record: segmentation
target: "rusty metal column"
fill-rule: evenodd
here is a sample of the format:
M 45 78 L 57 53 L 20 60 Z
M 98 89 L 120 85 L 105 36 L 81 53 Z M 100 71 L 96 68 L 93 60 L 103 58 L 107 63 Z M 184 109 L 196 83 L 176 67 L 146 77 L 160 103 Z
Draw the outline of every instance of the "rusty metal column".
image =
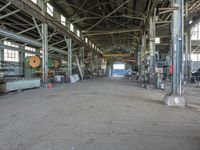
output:
M 43 51 L 42 56 L 42 71 L 43 75 L 42 77 L 43 83 L 45 86 L 48 82 L 48 26 L 46 22 L 44 23 L 42 23 L 42 53 Z M 43 1 L 42 5 L 42 9 L 43 15 L 46 15 L 46 8 L 47 3 Z

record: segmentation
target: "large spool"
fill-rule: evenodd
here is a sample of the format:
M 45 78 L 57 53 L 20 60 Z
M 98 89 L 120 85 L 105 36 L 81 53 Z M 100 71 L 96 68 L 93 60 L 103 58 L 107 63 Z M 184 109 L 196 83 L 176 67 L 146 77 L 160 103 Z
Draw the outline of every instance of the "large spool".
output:
M 40 66 L 41 64 L 41 60 L 39 56 L 31 56 L 29 59 L 29 65 L 34 68 L 36 68 Z
M 54 65 L 55 69 L 59 68 L 61 63 L 60 60 L 54 60 Z

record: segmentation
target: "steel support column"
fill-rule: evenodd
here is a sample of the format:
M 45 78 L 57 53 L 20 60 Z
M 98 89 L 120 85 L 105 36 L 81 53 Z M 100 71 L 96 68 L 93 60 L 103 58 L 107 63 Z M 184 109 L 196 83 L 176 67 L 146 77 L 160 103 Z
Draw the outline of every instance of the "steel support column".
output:
M 156 23 L 155 16 L 150 16 L 149 25 L 149 37 L 150 41 L 149 41 L 150 57 L 150 78 L 151 82 L 153 82 L 155 71 L 155 39 L 156 27 Z
M 141 53 L 141 57 L 144 57 L 146 49 L 146 34 L 145 32 L 142 36 L 142 44 Z
M 188 82 L 189 80 L 191 77 L 190 78 L 191 66 L 190 68 L 191 64 L 190 64 L 191 62 L 191 31 L 190 29 L 186 31 L 185 36 L 185 77 L 187 80 Z M 185 6 L 186 26 L 190 25 L 189 24 L 189 2 L 187 2 Z
M 189 81 L 189 80 L 191 77 L 190 73 L 191 71 L 191 32 L 192 31 L 188 30 L 185 35 L 185 76 L 188 81 Z
M 146 48 L 146 33 L 144 32 L 142 36 L 142 40 L 141 51 L 140 50 L 139 55 L 140 59 L 139 57 L 140 64 L 139 62 L 140 66 L 139 67 L 139 71 L 140 79 L 141 79 L 142 74 L 143 76 L 143 72 L 142 69 L 143 71 L 142 66 L 142 62 L 144 58 L 143 58 L 145 54 Z
M 173 15 L 172 32 L 173 48 L 173 80 L 172 89 L 172 93 L 175 94 L 181 95 L 182 93 L 182 64 L 183 46 L 183 12 L 184 14 L 183 6 L 184 4 L 182 0 L 173 0 L 172 3 L 172 5 L 178 7 L 178 9 L 176 10 L 174 10 Z
M 182 95 L 182 64 L 183 60 L 182 59 L 183 51 L 184 35 L 183 37 L 184 27 L 183 21 L 184 11 L 184 0 L 171 0 L 171 4 L 172 6 L 178 8 L 175 10 L 173 10 L 172 21 L 171 29 L 172 33 L 171 32 L 172 38 L 172 51 L 173 59 L 172 57 L 173 70 L 172 89 L 170 94 L 165 97 L 164 101 L 167 105 L 172 106 L 185 106 L 185 100 L 183 96 Z
M 43 72 L 43 75 L 42 80 L 43 78 L 43 83 L 46 84 L 48 83 L 48 37 L 47 39 L 48 35 L 48 26 L 45 22 L 43 25 L 42 23 L 42 51 L 43 51 L 42 55 L 43 69 L 42 68 Z
M 42 48 L 43 53 L 42 54 L 42 71 L 43 75 L 42 77 L 43 83 L 45 86 L 48 82 L 48 27 L 47 23 L 42 23 Z M 46 13 L 46 6 L 47 8 L 45 1 L 42 6 L 43 11 L 43 15 L 47 14 Z
M 68 55 L 68 74 L 71 75 L 72 75 L 72 40 L 71 39 L 67 39 Z
M 85 67 L 85 50 L 83 46 L 81 49 L 80 55 L 81 53 L 81 60 L 82 72 L 84 78 L 85 75 L 84 69 Z
M 4 48 L 2 47 L 0 47 L 0 68 L 4 67 L 2 65 L 3 60 L 4 62 Z M 4 40 L 0 39 L 0 45 L 3 45 L 3 41 Z

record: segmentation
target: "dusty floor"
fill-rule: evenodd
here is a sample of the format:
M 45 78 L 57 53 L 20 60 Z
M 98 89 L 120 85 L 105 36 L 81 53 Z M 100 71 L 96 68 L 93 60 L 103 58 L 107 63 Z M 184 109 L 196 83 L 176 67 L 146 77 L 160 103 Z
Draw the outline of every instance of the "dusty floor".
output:
M 62 85 L 52 89 L 37 89 L 24 91 L 24 92 L 0 97 L 0 150 L 200 150 L 200 111 L 192 108 L 173 108 L 165 106 L 161 102 L 166 92 L 161 92 L 157 90 L 146 90 L 139 87 L 136 83 L 125 80 L 111 79 L 96 79 L 98 80 L 86 81 L 72 85 L 68 84 Z M 190 98 L 187 92 L 187 98 Z

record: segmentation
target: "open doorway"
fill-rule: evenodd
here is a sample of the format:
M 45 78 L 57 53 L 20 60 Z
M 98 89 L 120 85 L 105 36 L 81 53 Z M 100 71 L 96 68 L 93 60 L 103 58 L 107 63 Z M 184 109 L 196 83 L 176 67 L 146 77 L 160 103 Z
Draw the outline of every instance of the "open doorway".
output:
M 126 67 L 124 62 L 116 62 L 113 64 L 112 75 L 114 77 L 124 77 L 126 73 Z

